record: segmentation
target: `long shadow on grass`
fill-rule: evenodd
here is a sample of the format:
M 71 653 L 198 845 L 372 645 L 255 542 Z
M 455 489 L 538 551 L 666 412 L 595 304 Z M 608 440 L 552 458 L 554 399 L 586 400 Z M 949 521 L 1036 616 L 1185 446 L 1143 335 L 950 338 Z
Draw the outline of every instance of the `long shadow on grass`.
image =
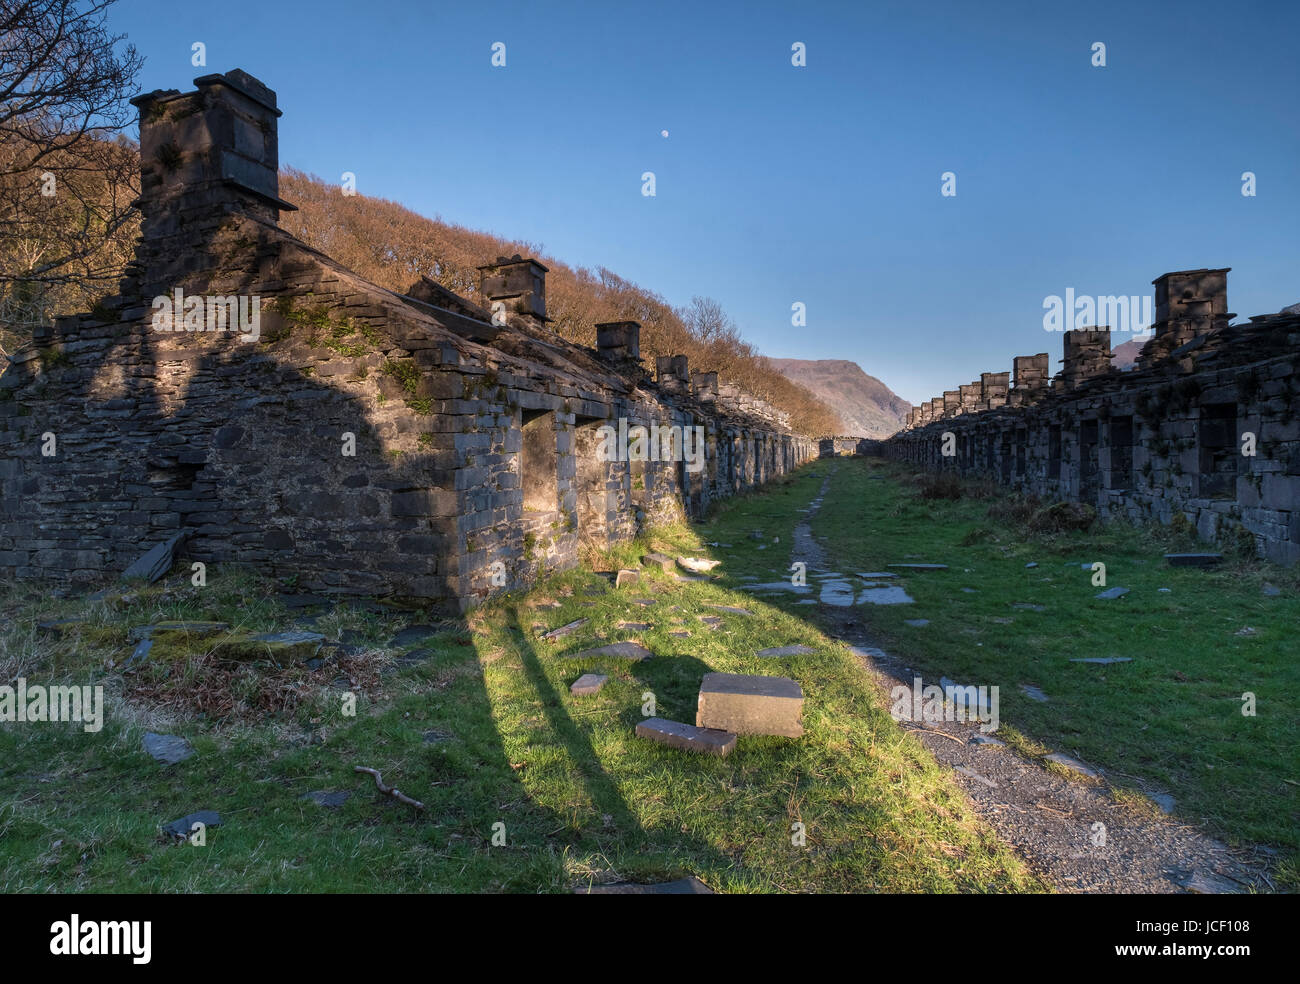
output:
M 653 835 L 646 831 L 602 763 L 588 736 L 566 710 L 561 696 L 546 674 L 537 651 L 520 625 L 517 610 L 511 607 L 506 613 L 507 626 L 517 638 L 522 666 L 539 699 L 551 731 L 568 753 L 592 800 L 600 812 L 609 816 L 613 829 L 618 831 L 618 855 L 610 860 L 622 864 L 638 856 L 648 861 L 647 852 L 671 851 L 673 867 L 684 873 L 683 861 L 689 858 L 695 866 L 717 870 L 732 863 L 713 844 L 689 834 L 673 831 L 670 845 L 656 844 Z M 684 673 L 698 680 L 709 668 L 694 658 L 677 657 L 672 662 L 678 690 Z M 659 673 L 647 675 L 638 663 L 633 675 L 641 682 L 652 686 Z M 689 669 L 677 665 L 684 659 L 695 665 Z M 618 718 L 626 721 L 638 708 Z M 664 748 L 663 755 L 679 754 Z M 628 721 L 629 731 L 636 726 Z

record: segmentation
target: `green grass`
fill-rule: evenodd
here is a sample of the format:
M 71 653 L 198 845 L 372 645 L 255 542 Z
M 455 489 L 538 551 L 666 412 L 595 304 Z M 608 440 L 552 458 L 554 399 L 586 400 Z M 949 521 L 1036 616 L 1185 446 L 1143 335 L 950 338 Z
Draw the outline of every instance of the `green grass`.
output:
M 10 587 L 0 594 L 0 678 L 104 684 L 110 694 L 108 722 L 94 736 L 73 725 L 0 725 L 0 885 L 7 891 L 556 892 L 590 879 L 663 879 L 693 873 L 721 891 L 1007 892 L 1044 889 L 978 819 L 948 774 L 888 716 L 887 702 L 852 655 L 808 622 L 805 610 L 784 611 L 716 582 L 681 583 L 657 571 L 619 592 L 589 570 L 558 574 L 526 596 L 501 599 L 466 618 L 435 623 L 429 660 L 387 674 L 396 654 L 382 647 L 395 629 L 429 617 L 335 610 L 320 625 L 332 637 L 347 628 L 362 633 L 369 650 L 346 667 L 352 680 L 331 686 L 336 670 L 212 665 L 195 639 L 192 655 L 158 659 L 137 673 L 121 673 L 129 627 L 164 618 L 220 619 L 244 631 L 283 628 L 290 617 L 273 602 L 273 586 L 235 569 L 209 569 L 207 588 L 192 588 L 183 577 L 135 593 L 129 603 L 54 602 L 37 586 Z M 806 691 L 805 735 L 799 740 L 745 736 L 727 760 L 691 755 L 634 738 L 647 693 L 661 716 L 692 722 L 700 677 L 709 670 L 790 674 Z M 602 567 L 632 566 L 648 547 L 719 557 L 732 577 L 786 567 L 796 511 L 814 497 L 826 465 L 820 463 L 724 507 L 705 527 L 662 530 L 603 559 Z M 641 664 L 569 662 L 562 654 L 624 638 L 640 638 L 657 656 Z M 158 826 L 201 808 L 220 811 L 226 826 L 210 830 L 204 848 L 167 842 Z M 145 729 L 185 735 L 199 754 L 178 766 L 160 766 L 139 749 Z M 386 782 L 427 804 L 423 814 L 383 796 L 353 766 L 378 767 Z M 588 668 L 607 672 L 611 680 L 598 696 L 574 699 L 567 686 Z M 696 617 L 711 603 L 743 605 L 755 618 L 723 614 L 723 628 L 707 632 Z M 756 649 L 789 643 L 813 645 L 817 653 L 773 663 L 756 660 Z M 34 619 L 85 616 L 90 622 L 55 638 L 35 632 Z M 351 800 L 332 812 L 299 797 L 312 790 L 351 790 Z M 552 644 L 538 639 L 533 623 L 548 628 L 589 617 L 581 632 Z M 764 552 L 745 536 L 757 527 L 783 539 Z M 342 691 L 358 694 L 356 717 L 343 716 Z M 618 629 L 622 620 L 655 624 L 645 634 Z M 806 825 L 806 846 L 791 844 L 794 823 Z M 505 846 L 491 845 L 495 824 L 504 824 Z M 731 542 L 736 549 L 710 552 L 707 540 Z M 693 635 L 673 638 L 677 618 Z
M 1295 700 L 1300 690 L 1300 646 L 1294 633 L 1300 618 L 1300 583 L 1295 572 L 1230 556 L 1216 569 L 1170 568 L 1162 554 L 1192 545 L 1163 530 L 1117 523 L 1084 532 L 1037 536 L 997 517 L 1007 514 L 1005 497 L 983 498 L 974 483 L 958 501 L 922 500 L 912 474 L 901 466 L 859 459 L 840 461 L 823 506 L 811 525 L 840 572 L 879 571 L 888 563 L 933 562 L 949 564 L 949 571 L 906 574 L 900 579 L 917 604 L 890 607 L 865 605 L 856 610 L 880 645 L 927 675 L 943 674 L 961 682 L 1000 687 L 1002 735 L 1024 752 L 1065 751 L 1103 768 L 1115 785 L 1137 792 L 1143 785 L 1173 794 L 1178 818 L 1206 827 L 1235 843 L 1262 843 L 1282 849 L 1282 877 L 1295 887 L 1295 860 L 1300 838 L 1295 767 L 1300 740 Z M 1091 573 L 1078 565 L 1095 560 L 1106 564 L 1106 585 L 1132 589 L 1122 600 L 1097 601 Z M 1133 657 L 1131 663 L 1102 666 L 1068 662 L 1071 657 Z M 1046 704 L 1029 699 L 1018 687 L 1022 683 L 1038 686 L 1050 697 Z M 1245 692 L 1256 694 L 1256 717 L 1241 714 Z M 1280 598 L 1262 595 L 1265 581 L 1284 589 Z M 1012 608 L 1016 602 L 1043 605 L 1042 612 Z M 929 618 L 926 628 L 908 627 L 904 619 Z

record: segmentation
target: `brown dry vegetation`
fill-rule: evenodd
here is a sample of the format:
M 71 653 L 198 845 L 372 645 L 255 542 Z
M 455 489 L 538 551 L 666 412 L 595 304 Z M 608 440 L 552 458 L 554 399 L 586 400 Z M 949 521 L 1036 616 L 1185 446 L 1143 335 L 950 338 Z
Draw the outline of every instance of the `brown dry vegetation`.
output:
M 553 328 L 565 339 L 592 347 L 597 322 L 631 320 L 641 322 L 641 357 L 649 370 L 660 355 L 686 354 L 692 368 L 719 372 L 721 378 L 789 413 L 793 430 L 812 437 L 842 432 L 839 416 L 806 389 L 788 380 L 746 341 L 716 301 L 698 296 L 681 308 L 606 269 L 573 268 L 526 242 L 507 239 L 420 215 L 392 201 L 361 195 L 343 197 L 339 187 L 289 167 L 281 174 L 281 195 L 301 209 L 281 215 L 282 228 L 376 284 L 401 293 L 425 275 L 466 298 L 477 299 L 478 267 L 506 254 L 536 255 L 548 268 L 547 305 Z M 113 159 L 112 176 L 67 174 L 59 199 L 27 195 L 22 228 L 0 238 L 0 258 L 15 272 L 37 269 L 45 255 L 69 252 L 69 242 L 86 237 L 85 224 L 100 214 L 116 215 L 137 171 L 137 147 L 122 141 L 104 145 L 104 156 Z M 115 220 L 108 240 L 76 261 L 62 266 L 59 281 L 0 282 L 0 353 L 14 353 L 34 326 L 58 315 L 92 310 L 95 302 L 111 292 L 129 258 L 138 229 L 138 212 Z
M 749 344 L 715 301 L 700 296 L 676 310 L 661 297 L 604 269 L 574 268 L 544 253 L 533 244 L 503 238 L 420 215 L 393 201 L 360 195 L 344 196 L 338 186 L 288 167 L 281 173 L 281 195 L 301 210 L 283 215 L 280 223 L 289 232 L 375 283 L 402 293 L 423 275 L 465 297 L 476 299 L 479 265 L 516 253 L 535 256 L 549 268 L 546 286 L 548 315 L 553 319 L 552 327 L 568 341 L 594 346 L 596 323 L 630 319 L 641 323 L 641 353 L 644 364 L 653 369 L 656 356 L 686 354 L 692 367 L 720 373 L 720 377 L 790 413 L 792 428 L 810 437 L 841 432 L 839 416 L 807 390 L 789 381 Z

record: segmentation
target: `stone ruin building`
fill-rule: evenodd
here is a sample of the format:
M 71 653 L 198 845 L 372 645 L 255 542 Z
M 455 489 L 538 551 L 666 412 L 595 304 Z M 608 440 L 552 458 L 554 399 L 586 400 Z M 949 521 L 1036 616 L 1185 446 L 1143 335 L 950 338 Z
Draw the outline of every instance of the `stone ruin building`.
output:
M 518 255 L 482 265 L 480 298 L 471 302 L 424 278 L 399 295 L 370 283 L 279 229 L 278 164 L 276 95 L 261 82 L 239 70 L 196 78 L 194 92 L 154 91 L 133 100 L 140 113 L 142 235 L 117 295 L 41 331 L 0 380 L 0 576 L 85 582 L 117 573 L 154 545 L 178 546 L 187 562 L 244 563 L 313 591 L 431 600 L 454 611 L 577 562 L 581 544 L 601 547 L 630 538 L 649 523 L 701 515 L 712 500 L 756 487 L 816 456 L 814 442 L 791 433 L 786 416 L 707 372 L 690 372 L 684 355 L 659 360 L 654 379 L 641 365 L 637 322 L 599 324 L 595 350 L 566 342 L 547 326 L 544 265 Z M 601 426 L 703 428 L 703 461 L 603 460 Z M 158 297 L 178 301 L 170 322 Z
M 1091 503 L 1103 515 L 1170 523 L 1181 513 L 1205 540 L 1222 543 L 1249 536 L 1257 553 L 1288 566 L 1300 559 L 1300 314 L 1284 312 L 1232 326 L 1226 298 L 1228 268 L 1170 272 L 1155 279 L 1155 330 L 1133 370 L 1122 372 L 1112 367 L 1108 328 L 1065 331 L 1062 370 L 1052 378 L 1047 353 L 1014 358 L 1012 385 L 1008 373 L 991 373 L 912 409 L 905 428 L 881 445 L 884 454 L 928 468 L 986 475 L 1040 496 Z M 944 433 L 952 433 L 952 456 L 944 456 Z

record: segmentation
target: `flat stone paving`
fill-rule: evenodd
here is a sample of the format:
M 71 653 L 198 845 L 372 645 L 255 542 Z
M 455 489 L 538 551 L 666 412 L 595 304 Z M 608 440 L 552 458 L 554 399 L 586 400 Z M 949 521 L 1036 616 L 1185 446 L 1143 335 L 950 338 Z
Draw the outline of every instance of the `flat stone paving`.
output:
M 605 674 L 587 673 L 579 677 L 570 687 L 571 694 L 578 696 L 597 694 L 604 686 L 609 678 Z
M 609 657 L 639 661 L 653 657 L 652 652 L 637 643 L 625 641 L 565 655 L 565 659 L 592 659 Z

